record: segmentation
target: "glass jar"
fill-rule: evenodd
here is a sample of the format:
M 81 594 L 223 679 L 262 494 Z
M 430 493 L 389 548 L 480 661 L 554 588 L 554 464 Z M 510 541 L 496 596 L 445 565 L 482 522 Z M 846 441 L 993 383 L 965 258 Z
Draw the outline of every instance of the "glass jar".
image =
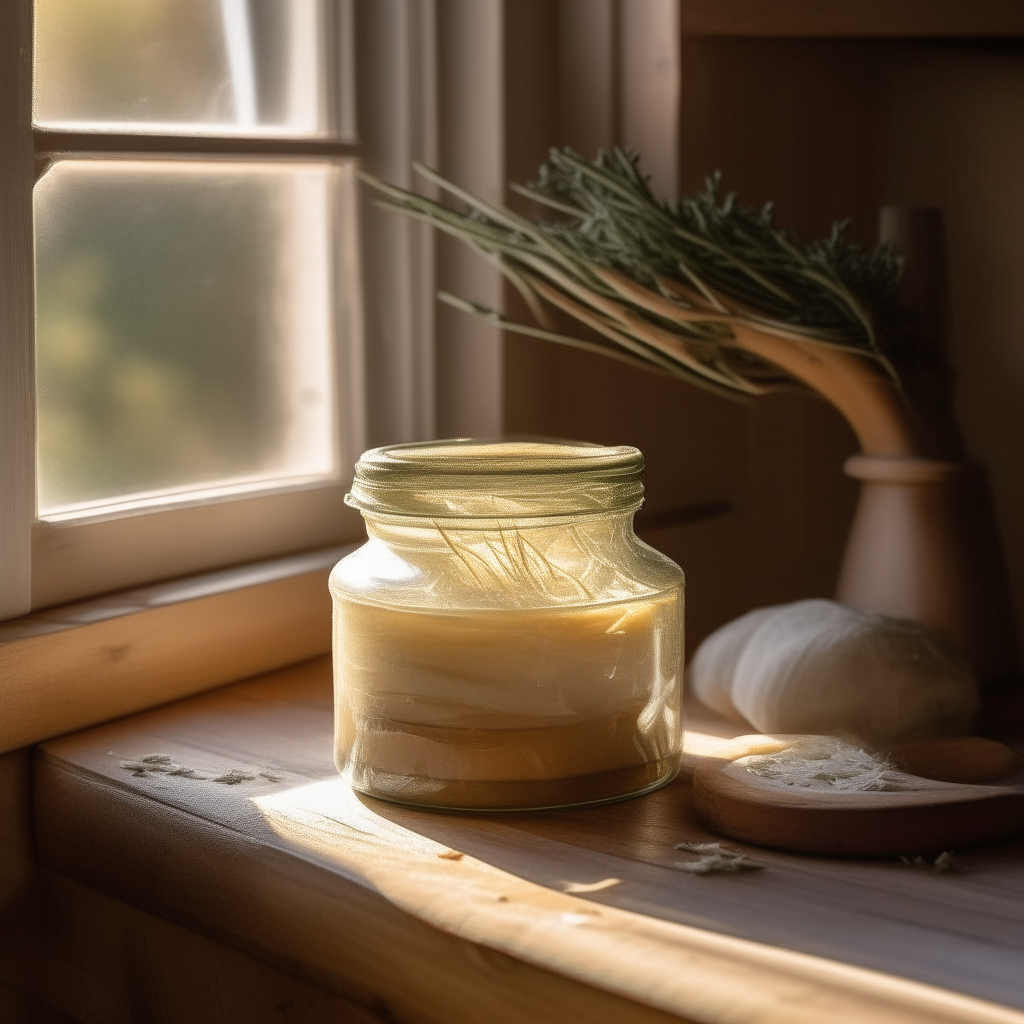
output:
M 555 807 L 613 799 L 649 791 L 676 775 L 681 751 L 680 693 L 683 655 L 683 573 L 679 566 L 635 537 L 631 520 L 643 501 L 643 455 L 635 448 L 565 443 L 455 440 L 390 446 L 363 453 L 347 501 L 363 513 L 369 541 L 337 564 L 332 575 L 336 764 L 353 788 L 374 797 L 437 808 L 491 810 Z

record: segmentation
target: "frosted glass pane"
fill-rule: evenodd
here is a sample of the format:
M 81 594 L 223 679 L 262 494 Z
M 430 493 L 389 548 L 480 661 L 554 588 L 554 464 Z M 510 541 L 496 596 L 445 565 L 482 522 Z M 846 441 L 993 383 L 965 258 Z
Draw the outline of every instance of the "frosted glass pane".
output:
M 44 127 L 86 131 L 316 135 L 324 129 L 322 94 L 321 11 L 320 0 L 35 0 L 34 117 Z
M 331 264 L 332 200 L 339 168 L 324 164 L 71 160 L 58 163 L 36 185 L 38 500 L 41 514 L 84 503 L 107 502 L 142 492 L 208 487 L 234 482 L 293 481 L 332 475 L 335 466 Z

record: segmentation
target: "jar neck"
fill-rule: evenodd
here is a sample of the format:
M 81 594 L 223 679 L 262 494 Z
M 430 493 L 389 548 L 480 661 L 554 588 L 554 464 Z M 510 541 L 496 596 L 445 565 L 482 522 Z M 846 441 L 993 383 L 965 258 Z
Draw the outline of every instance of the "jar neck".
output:
M 421 516 L 391 516 L 362 511 L 367 534 L 388 543 L 398 542 L 427 543 L 433 538 L 443 544 L 443 537 L 452 534 L 502 534 L 522 532 L 537 533 L 567 530 L 581 530 L 589 534 L 598 534 L 626 531 L 632 535 L 636 507 L 619 511 L 555 516 L 538 516 L 492 519 L 476 517 L 455 517 L 437 518 Z
M 565 608 L 644 598 L 679 588 L 683 576 L 678 566 L 639 540 L 632 530 L 632 510 L 612 513 L 545 518 L 485 520 L 465 518 L 432 519 L 364 514 L 370 541 L 339 564 L 332 575 L 332 588 L 357 600 L 414 607 L 498 609 L 507 608 Z

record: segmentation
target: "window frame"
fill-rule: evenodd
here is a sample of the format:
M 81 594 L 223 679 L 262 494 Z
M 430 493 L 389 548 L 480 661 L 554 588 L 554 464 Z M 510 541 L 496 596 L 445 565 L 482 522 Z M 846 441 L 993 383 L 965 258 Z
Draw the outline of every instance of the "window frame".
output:
M 359 126 L 360 164 L 369 171 L 405 187 L 424 187 L 410 171 L 411 162 L 420 159 L 475 193 L 503 201 L 507 174 L 518 180 L 532 171 L 516 155 L 534 144 L 524 113 L 533 94 L 518 95 L 516 67 L 535 41 L 527 25 L 539 11 L 496 0 L 342 0 L 350 5 L 353 28 L 344 65 L 355 80 L 351 109 L 341 113 Z M 444 436 L 500 435 L 505 427 L 505 363 L 500 330 L 435 303 L 436 287 L 502 306 L 505 286 L 500 272 L 454 242 L 436 238 L 428 227 L 377 210 L 364 189 L 359 204 L 360 239 L 355 259 L 362 282 L 362 372 L 366 446 Z M 26 614 L 31 609 L 31 531 L 34 508 L 31 193 L 34 159 L 31 122 L 32 0 L 14 0 L 0 7 L 0 137 L 10 144 L 0 147 L 0 487 L 0 620 Z M 585 149 L 612 131 L 631 145 L 643 144 L 672 155 L 676 149 L 678 103 L 664 82 L 666 68 L 678 70 L 677 55 L 664 59 L 665 25 L 678 17 L 678 0 L 644 0 L 644 6 L 620 9 L 616 0 L 560 0 L 555 15 L 567 70 L 585 74 L 586 89 L 568 91 L 559 101 L 585 136 L 566 140 Z M 203 152 L 217 141 L 196 136 L 191 145 Z M 624 52 L 615 58 L 616 33 L 621 35 Z M 179 562 L 171 575 L 194 571 Z M 620 76 L 615 69 L 620 58 L 629 74 Z
M 352 2 L 323 5 L 325 84 L 328 138 L 306 138 L 167 133 L 127 134 L 36 129 L 32 122 L 33 2 L 18 0 L 0 14 L 9 102 L 0 111 L 0 134 L 13 141 L 0 168 L 0 222 L 5 242 L 0 261 L 5 286 L 0 304 L 3 450 L 0 462 L 0 620 L 96 594 L 207 570 L 339 543 L 360 535 L 359 515 L 342 504 L 350 465 L 366 444 L 361 295 L 355 168 L 361 149 L 355 134 Z M 335 200 L 334 307 L 337 474 L 325 480 L 196 490 L 158 500 L 145 509 L 108 507 L 86 515 L 38 519 L 35 487 L 34 314 L 32 187 L 54 162 L 68 159 L 180 159 L 334 163 L 340 171 Z M 353 227 L 342 231 L 342 217 Z
M 488 302 L 501 302 L 502 274 L 456 246 L 440 245 L 430 228 L 378 210 L 364 188 L 359 198 L 357 242 L 343 257 L 352 261 L 361 283 L 357 309 L 364 345 L 354 356 L 362 389 L 356 414 L 365 432 L 354 448 L 449 435 L 500 435 L 504 426 L 504 367 L 500 331 L 486 323 L 437 310 L 436 287 L 475 293 Z M 500 198 L 504 190 L 505 73 L 503 60 L 504 0 L 340 0 L 350 8 L 352 31 L 341 35 L 348 50 L 341 55 L 355 86 L 347 91 L 351 106 L 337 115 L 360 127 L 359 140 L 342 142 L 369 172 L 410 187 L 420 187 L 410 170 L 413 160 L 423 161 L 474 190 Z M 15 0 L 0 7 L 0 157 L 0 623 L 32 611 L 32 530 L 35 512 L 34 324 L 31 191 L 35 177 L 35 149 L 31 120 L 32 0 Z M 291 529 L 288 547 L 241 550 L 241 545 L 190 560 L 174 558 L 145 584 L 362 537 L 361 520 L 339 502 L 331 539 Z M 108 567 L 98 544 L 76 593 L 85 598 L 131 584 L 112 574 L 100 579 L 89 574 Z M 149 513 L 184 522 L 191 514 L 200 530 L 200 511 L 184 509 Z M 194 152 L 211 152 L 221 141 L 206 135 L 188 139 Z M 231 137 L 230 146 L 242 153 L 267 141 Z M 302 153 L 332 144 L 323 140 L 289 140 Z M 280 495 L 267 498 L 266 516 L 286 515 Z M 131 136 L 133 144 L 159 150 L 160 136 Z M 63 537 L 54 529 L 43 543 L 61 546 Z M 57 574 L 69 567 L 58 555 L 52 563 Z M 57 148 L 49 133 L 40 132 L 40 141 Z M 215 501 L 198 509 L 235 507 Z M 118 520 L 122 525 L 143 520 L 137 515 Z M 97 535 L 114 527 L 96 523 Z M 75 136 L 59 133 L 65 147 Z

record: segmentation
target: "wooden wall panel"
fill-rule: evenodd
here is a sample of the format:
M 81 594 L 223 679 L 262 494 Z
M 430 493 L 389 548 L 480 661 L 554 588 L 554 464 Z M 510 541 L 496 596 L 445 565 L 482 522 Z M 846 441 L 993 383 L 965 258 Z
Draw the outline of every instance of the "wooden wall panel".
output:
M 677 560 L 688 573 L 688 629 L 690 650 L 713 628 L 755 605 L 831 593 L 855 493 L 839 467 L 855 443 L 843 421 L 821 402 L 801 396 L 776 397 L 750 407 L 598 358 L 520 339 L 506 341 L 506 430 L 638 445 L 647 457 L 647 510 L 660 514 L 709 503 L 730 503 L 735 510 L 721 519 L 642 531 L 644 538 Z M 824 232 L 834 218 L 853 212 L 875 217 L 871 156 L 860 140 L 871 128 L 871 98 L 860 85 L 870 76 L 848 44 L 805 59 L 801 46 L 683 38 L 679 49 L 680 111 L 677 141 L 665 130 L 663 144 L 676 148 L 682 189 L 694 189 L 718 166 L 728 170 L 728 182 L 753 204 L 778 195 L 786 218 L 803 231 Z M 561 71 L 559 101 L 545 111 L 530 103 L 533 121 L 511 119 L 509 142 L 509 179 L 530 178 L 549 145 L 570 145 L 583 153 L 636 136 L 629 131 L 630 108 L 620 97 L 645 90 L 630 81 L 637 64 L 624 59 L 622 25 L 631 5 L 594 4 L 589 22 L 579 2 L 562 2 L 555 59 Z M 518 62 L 509 56 L 509 82 L 553 74 L 536 62 Z M 820 83 L 834 64 L 838 48 L 850 72 L 829 92 Z M 588 89 L 583 89 L 563 69 L 587 67 Z M 509 85 L 509 104 L 527 90 Z M 818 137 L 824 137 L 827 148 L 815 159 Z
M 879 199 L 876 144 L 877 74 L 870 54 L 862 44 L 834 41 L 710 39 L 683 37 L 680 187 L 684 191 L 697 190 L 714 170 L 723 172 L 723 191 L 735 191 L 744 205 L 775 204 L 777 220 L 806 238 L 826 234 L 835 220 L 853 218 L 852 235 L 866 245 L 874 243 Z M 842 462 L 856 448 L 852 433 L 838 414 L 817 398 L 782 394 L 762 400 L 750 407 L 745 424 L 745 465 L 733 464 L 737 473 L 745 474 L 739 534 L 722 554 L 723 562 L 736 549 L 746 559 L 737 569 L 736 587 L 743 606 L 750 607 L 803 597 L 831 596 L 857 489 L 841 472 Z
M 942 207 L 946 214 L 949 273 L 949 346 L 957 376 L 955 404 L 970 455 L 989 471 L 1016 608 L 1018 641 L 1024 640 L 1024 306 L 1024 42 L 1002 44 L 892 44 L 876 49 L 886 97 L 879 124 L 881 189 L 883 202 Z
M 815 37 L 840 36 L 859 38 L 881 37 L 996 36 L 1024 33 L 1024 7 L 1016 0 L 881 0 L 717 0 L 682 0 L 683 30 L 695 34 L 734 36 Z
M 724 185 L 749 206 L 773 199 L 779 221 L 808 238 L 826 234 L 834 220 L 853 218 L 852 237 L 872 246 L 882 204 L 939 205 L 947 212 L 950 273 L 950 344 L 958 381 L 955 401 L 971 455 L 989 468 L 1018 611 L 1018 635 L 1024 636 L 1024 476 L 1019 470 L 1024 382 L 1024 304 L 1019 283 L 1024 274 L 1024 52 L 1019 41 L 969 40 L 977 28 L 962 7 L 934 9 L 904 5 L 897 12 L 919 36 L 964 31 L 965 39 L 943 42 L 884 41 L 892 26 L 834 33 L 862 38 L 785 38 L 784 23 L 756 26 L 754 4 L 719 9 L 683 1 L 678 144 L 679 188 L 691 192 L 716 168 L 725 172 Z M 690 650 L 709 629 L 752 606 L 832 593 L 857 489 L 840 469 L 856 442 L 840 416 L 822 402 L 803 396 L 774 396 L 747 408 L 586 355 L 518 338 L 506 342 L 506 430 L 639 445 L 648 457 L 648 508 L 659 512 L 700 501 L 731 501 L 736 511 L 719 522 L 681 525 L 644 535 L 689 570 Z M 554 76 L 559 100 L 541 111 L 533 101 L 531 130 L 509 135 L 509 178 L 529 177 L 549 145 L 568 144 L 585 153 L 628 137 L 621 99 L 630 84 L 620 19 L 636 5 L 560 0 L 554 71 L 542 70 L 543 94 Z M 970 9 L 1012 31 L 1011 5 L 990 4 Z M 509 55 L 509 80 L 537 75 L 538 64 L 519 64 Z M 779 9 L 797 17 L 799 3 Z M 574 77 L 587 68 L 587 88 Z M 893 14 L 877 4 L 872 17 Z

